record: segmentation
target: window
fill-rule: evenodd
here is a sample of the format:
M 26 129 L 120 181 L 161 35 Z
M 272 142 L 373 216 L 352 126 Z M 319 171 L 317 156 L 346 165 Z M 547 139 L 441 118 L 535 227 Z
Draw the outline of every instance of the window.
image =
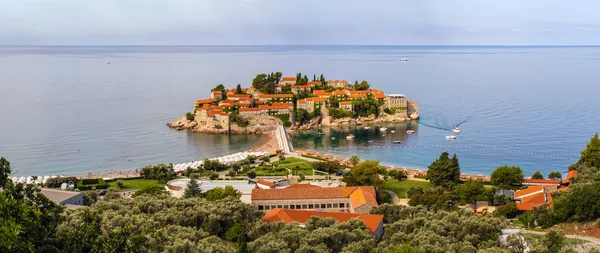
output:
M 289 205 L 284 205 L 285 210 L 286 209 L 289 209 Z
M 345 208 L 345 204 L 344 203 L 340 203 L 339 206 L 341 208 Z
M 327 204 L 327 208 L 332 208 L 332 204 Z
M 309 204 L 308 207 L 308 209 L 314 209 L 314 205 L 313 204 Z
M 296 209 L 301 209 L 301 205 L 296 205 Z
M 290 209 L 295 209 L 295 205 L 290 205 Z
M 281 205 L 277 205 L 277 208 L 283 208 L 283 206 Z
M 262 205 L 258 205 L 258 210 L 264 210 L 264 206 Z
M 270 205 L 266 205 L 264 209 L 265 210 L 270 210 L 271 208 L 271 206 Z
M 339 204 L 338 203 L 334 203 L 333 206 L 333 208 L 339 208 Z
M 325 209 L 326 208 L 326 204 L 322 204 L 320 205 L 322 209 Z

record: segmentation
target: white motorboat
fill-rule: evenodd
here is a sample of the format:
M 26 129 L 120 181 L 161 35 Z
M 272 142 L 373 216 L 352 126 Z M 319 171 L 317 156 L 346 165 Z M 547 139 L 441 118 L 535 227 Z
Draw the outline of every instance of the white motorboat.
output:
M 456 139 L 456 136 L 452 135 L 448 135 L 450 136 L 446 136 L 447 141 L 448 140 L 451 140 Z
M 405 62 L 409 60 L 406 58 L 401 58 L 400 61 L 405 61 Z
M 364 129 L 367 130 L 371 129 L 371 127 L 365 126 Z
M 395 133 L 396 131 L 395 130 L 391 130 L 391 133 Z
M 407 130 L 407 134 L 411 135 L 414 134 L 415 131 L 413 130 Z
M 387 129 L 386 127 L 382 127 L 381 126 L 380 131 L 384 132 L 388 130 Z
M 453 130 L 453 133 L 458 134 L 460 133 L 460 129 L 458 127 L 454 127 L 456 128 L 453 128 L 452 132 Z
M 347 140 L 351 140 L 355 138 L 356 137 L 352 134 L 348 135 L 346 138 Z

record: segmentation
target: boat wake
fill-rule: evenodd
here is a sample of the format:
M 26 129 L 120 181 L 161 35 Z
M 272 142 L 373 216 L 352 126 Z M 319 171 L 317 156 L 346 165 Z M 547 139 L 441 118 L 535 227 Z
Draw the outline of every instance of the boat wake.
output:
M 444 122 L 437 121 L 433 123 L 426 123 L 421 120 L 418 121 L 419 124 L 432 128 L 447 131 L 451 131 L 455 128 L 457 128 L 463 124 L 471 120 L 472 118 L 473 117 L 469 117 L 455 124 L 453 124 L 449 125 Z

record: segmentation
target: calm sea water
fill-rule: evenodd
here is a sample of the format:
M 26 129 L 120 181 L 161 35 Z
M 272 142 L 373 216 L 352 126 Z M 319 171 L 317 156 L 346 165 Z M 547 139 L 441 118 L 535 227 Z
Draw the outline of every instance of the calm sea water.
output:
M 348 157 L 357 153 L 362 159 L 376 159 L 391 165 L 425 168 L 443 151 L 457 153 L 464 172 L 488 174 L 496 167 L 503 164 L 518 165 L 529 174 L 536 170 L 546 172 L 557 170 L 562 171 L 577 158 L 591 136 L 600 130 L 600 72 L 596 69 L 600 61 L 600 47 L 413 47 L 397 46 L 203 46 L 198 47 L 0 47 L 0 91 L 0 155 L 10 160 L 18 175 L 84 174 L 91 171 L 124 170 L 136 168 L 149 164 L 197 160 L 247 149 L 265 138 L 260 136 L 237 136 L 193 134 L 171 130 L 165 124 L 190 111 L 194 100 L 206 97 L 210 88 L 220 83 L 232 88 L 239 83 L 247 87 L 255 75 L 262 72 L 281 71 L 288 76 L 300 71 L 310 76 L 323 73 L 329 79 L 366 80 L 387 93 L 404 93 L 411 99 L 419 99 L 421 121 L 387 126 L 397 132 L 384 135 L 376 129 L 366 130 L 361 128 L 323 129 L 325 136 L 319 138 L 314 130 L 294 134 L 294 146 Z M 447 142 L 448 129 L 462 121 L 459 139 Z M 350 132 L 357 134 L 357 139 L 349 141 L 343 137 Z M 416 129 L 415 135 L 406 136 L 406 129 Z M 406 56 L 409 62 L 397 61 Z M 391 144 L 395 140 L 401 140 L 402 144 Z

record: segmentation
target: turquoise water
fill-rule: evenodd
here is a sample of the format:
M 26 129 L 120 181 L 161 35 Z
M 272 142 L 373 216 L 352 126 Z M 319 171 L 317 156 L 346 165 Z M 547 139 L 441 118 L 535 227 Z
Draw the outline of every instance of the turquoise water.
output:
M 0 102 L 0 156 L 8 157 L 19 175 L 84 174 L 91 171 L 125 170 L 161 162 L 182 162 L 222 155 L 247 149 L 265 138 L 258 136 L 238 136 L 190 134 L 169 129 L 165 124 L 190 111 L 194 100 L 207 97 L 209 89 L 220 83 L 233 88 L 237 83 L 248 86 L 256 73 L 278 71 L 290 76 L 299 71 L 309 75 L 322 73 L 329 79 L 366 80 L 387 93 L 404 93 L 411 99 L 419 99 L 421 123 L 389 125 L 397 131 L 383 136 L 375 130 L 325 130 L 326 135 L 319 140 L 313 132 L 300 133 L 294 136 L 294 146 L 348 157 L 355 153 L 365 159 L 377 159 L 392 165 L 424 168 L 443 151 L 456 152 L 464 172 L 488 174 L 496 167 L 504 164 L 519 165 L 529 174 L 536 170 L 544 172 L 563 170 L 576 159 L 593 133 L 600 131 L 600 91 L 598 87 L 600 54 L 600 47 L 514 47 L 296 46 L 102 47 L 66 47 L 0 47 L 0 88 L 2 95 Z M 463 121 L 458 140 L 448 141 L 443 138 L 450 133 L 447 129 Z M 349 131 L 356 131 L 358 138 L 350 142 L 342 138 Z M 405 136 L 406 127 L 416 129 L 415 135 Z M 400 140 L 403 144 L 391 144 L 395 140 Z M 399 62 L 405 56 L 409 62 Z M 331 140 L 332 134 L 339 137 Z

